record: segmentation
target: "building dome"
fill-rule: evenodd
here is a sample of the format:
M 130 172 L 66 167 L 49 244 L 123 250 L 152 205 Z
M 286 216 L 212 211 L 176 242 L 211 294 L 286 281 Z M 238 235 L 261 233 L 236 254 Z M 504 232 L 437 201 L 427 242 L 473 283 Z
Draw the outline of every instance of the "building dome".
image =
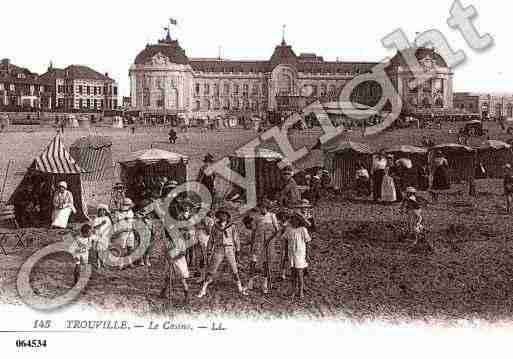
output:
M 185 52 L 180 46 L 177 40 L 172 40 L 168 37 L 167 39 L 158 41 L 158 44 L 147 45 L 136 57 L 135 62 L 136 65 L 140 65 L 145 64 L 153 59 L 156 54 L 161 54 L 168 59 L 171 63 L 184 65 L 189 64 L 189 60 Z
M 403 53 L 410 53 L 414 52 L 416 58 L 420 61 L 427 59 L 431 59 L 437 67 L 443 68 L 447 68 L 448 66 L 446 62 L 441 55 L 436 52 L 435 50 L 423 47 L 417 48 L 411 48 L 403 50 L 400 52 L 398 51 L 396 55 L 391 59 L 391 64 L 395 66 L 401 66 L 406 67 L 408 66 L 404 58 Z

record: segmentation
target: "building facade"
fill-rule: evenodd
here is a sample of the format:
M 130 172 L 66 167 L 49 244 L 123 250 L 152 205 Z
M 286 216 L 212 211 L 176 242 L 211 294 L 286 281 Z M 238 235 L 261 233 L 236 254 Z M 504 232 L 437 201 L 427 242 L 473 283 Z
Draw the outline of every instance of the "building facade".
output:
M 497 118 L 504 117 L 513 118 L 513 94 L 498 94 L 484 93 L 462 92 L 454 93 L 454 108 L 464 112 L 475 113 L 479 114 L 484 118 Z
M 9 59 L 2 59 L 0 62 L 0 110 L 9 111 L 19 109 L 31 110 L 41 108 L 45 102 L 46 86 L 39 81 L 39 76 L 25 68 L 17 66 L 11 63 Z
M 62 69 L 54 68 L 50 66 L 45 74 L 40 76 L 40 82 L 44 84 L 51 94 L 51 100 L 49 105 L 52 109 L 66 111 L 86 111 L 96 112 L 118 108 L 118 87 L 116 81 L 109 77 L 108 74 L 102 74 L 86 66 L 80 65 L 72 65 Z
M 268 61 L 239 61 L 219 59 L 189 58 L 177 40 L 172 40 L 168 32 L 167 37 L 156 44 L 148 45 L 136 57 L 129 71 L 131 105 L 132 109 L 147 112 L 165 114 L 182 114 L 201 117 L 224 115 L 241 112 L 259 115 L 268 111 L 296 110 L 316 100 L 331 101 L 336 100 L 344 85 L 357 76 L 371 71 L 377 62 L 354 62 L 326 61 L 321 57 L 311 53 L 297 55 L 284 39 L 275 49 Z M 425 68 L 434 69 L 437 75 L 420 88 L 410 89 L 405 85 L 415 74 L 406 67 L 405 62 L 399 54 L 393 58 L 386 70 L 398 93 L 402 97 L 405 110 L 414 111 L 437 108 L 448 109 L 452 107 L 452 74 L 443 59 L 433 50 L 421 48 L 415 50 L 415 54 Z M 381 96 L 381 87 L 376 83 L 364 83 L 353 91 L 354 101 L 374 105 Z

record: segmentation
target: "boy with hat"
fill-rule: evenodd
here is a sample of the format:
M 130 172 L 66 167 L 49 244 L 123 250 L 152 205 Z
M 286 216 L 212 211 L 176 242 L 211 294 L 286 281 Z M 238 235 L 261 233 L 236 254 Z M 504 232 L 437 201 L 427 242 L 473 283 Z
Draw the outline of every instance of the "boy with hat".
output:
M 401 205 L 401 209 L 404 210 L 407 216 L 408 227 L 409 233 L 413 235 L 414 239 L 414 245 L 416 245 L 418 241 L 418 238 L 423 228 L 421 210 L 420 204 L 418 202 L 416 196 L 416 189 L 413 187 L 408 187 L 405 192 L 405 196 Z
M 79 235 L 75 236 L 69 250 L 73 256 L 75 260 L 74 279 L 74 286 L 78 282 L 81 269 L 82 268 L 89 265 L 89 252 L 93 245 L 93 243 L 98 240 L 94 234 L 93 228 L 90 224 L 85 224 L 81 227 Z
M 135 246 L 134 221 L 134 214 L 132 210 L 134 206 L 133 201 L 129 198 L 124 198 L 119 212 L 114 213 L 113 220 L 116 226 L 121 232 L 119 237 L 122 242 L 122 248 L 127 250 L 128 255 L 132 252 Z M 122 264 L 120 266 L 122 269 Z
M 67 228 L 69 218 L 72 213 L 76 213 L 72 193 L 68 189 L 67 183 L 64 181 L 60 181 L 57 186 L 57 190 L 54 195 L 53 200 L 53 205 L 54 209 L 52 215 L 52 228 L 60 228 L 64 229 Z
M 221 209 L 216 212 L 216 222 L 213 227 L 211 235 L 210 247 L 213 255 L 210 272 L 207 277 L 198 296 L 200 298 L 204 297 L 207 293 L 208 286 L 213 280 L 222 262 L 226 259 L 230 265 L 239 293 L 243 295 L 248 295 L 243 287 L 238 273 L 237 260 L 237 256 L 240 250 L 240 245 L 238 232 L 235 224 L 230 223 L 231 215 L 226 209 Z
M 255 278 L 256 280 L 260 273 L 263 279 L 262 284 L 262 290 L 264 294 L 267 294 L 271 285 L 271 274 L 270 267 L 272 259 L 272 241 L 279 236 L 280 228 L 276 215 L 269 211 L 271 205 L 271 201 L 267 199 L 263 199 L 254 213 L 251 221 L 247 220 L 245 224 L 247 228 L 251 230 L 251 275 L 247 287 L 249 290 L 253 289 Z

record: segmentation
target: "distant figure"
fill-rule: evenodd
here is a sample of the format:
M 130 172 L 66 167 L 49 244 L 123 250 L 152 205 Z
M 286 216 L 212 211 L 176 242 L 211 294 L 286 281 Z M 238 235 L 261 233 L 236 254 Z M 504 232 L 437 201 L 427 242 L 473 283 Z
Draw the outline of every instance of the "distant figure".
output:
M 295 205 L 299 204 L 301 200 L 301 196 L 296 182 L 293 177 L 293 169 L 289 166 L 284 168 L 282 174 L 285 184 L 282 189 L 278 195 L 278 199 L 280 203 L 283 207 L 289 208 L 293 208 Z
M 393 165 L 389 163 L 385 169 L 381 187 L 381 200 L 384 202 L 391 203 L 396 202 L 397 198 L 397 193 L 394 179 L 392 176 L 393 169 Z
M 175 144 L 177 139 L 177 134 L 176 132 L 172 127 L 169 131 L 168 135 L 169 137 L 169 141 L 171 144 Z
M 373 185 L 373 197 L 374 201 L 378 201 L 381 197 L 381 191 L 383 178 L 385 174 L 385 169 L 387 165 L 387 160 L 383 153 L 379 153 L 375 159 L 373 165 L 372 177 Z
M 450 189 L 451 186 L 449 176 L 449 167 L 447 159 L 443 155 L 440 151 L 437 151 L 433 160 L 433 169 L 434 167 L 433 176 L 433 182 L 431 188 L 432 199 L 436 201 L 438 198 L 439 193 Z
M 197 181 L 204 185 L 209 191 L 213 201 L 215 197 L 215 173 L 212 173 L 209 175 L 206 173 L 208 166 L 214 162 L 214 158 L 212 154 L 208 153 L 205 157 L 203 161 L 204 163 L 201 167 L 199 171 Z
M 371 189 L 370 176 L 368 171 L 364 166 L 363 162 L 359 161 L 357 165 L 356 176 L 356 193 L 358 197 L 367 197 L 370 195 Z

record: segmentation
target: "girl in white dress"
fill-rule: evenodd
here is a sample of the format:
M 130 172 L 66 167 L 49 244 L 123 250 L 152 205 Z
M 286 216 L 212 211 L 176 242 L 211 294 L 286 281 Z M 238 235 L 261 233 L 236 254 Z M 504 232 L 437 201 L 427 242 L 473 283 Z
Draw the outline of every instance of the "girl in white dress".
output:
M 307 220 L 299 213 L 294 213 L 289 215 L 280 212 L 280 218 L 281 224 L 284 228 L 283 238 L 288 244 L 288 254 L 289 264 L 293 273 L 293 292 L 292 297 L 294 298 L 297 293 L 301 300 L 304 296 L 304 270 L 308 267 L 307 256 L 307 244 L 312 240 L 306 228 L 309 224 Z
M 121 210 L 115 213 L 113 218 L 115 225 L 115 233 L 120 233 L 119 236 L 122 242 L 122 248 L 127 250 L 127 255 L 129 255 L 133 250 L 135 246 L 134 220 L 134 214 L 132 210 L 134 204 L 130 198 L 125 198 L 122 203 Z M 122 268 L 122 262 L 119 267 Z
M 397 197 L 396 192 L 394 180 L 390 174 L 389 175 L 390 167 L 385 168 L 385 174 L 383 178 L 381 189 L 381 197 L 382 201 L 388 203 L 392 203 L 397 201 Z
M 94 248 L 96 252 L 97 262 L 97 267 L 100 268 L 102 267 L 102 260 L 106 255 L 108 251 L 110 243 L 110 238 L 112 234 L 112 222 L 108 208 L 106 205 L 100 204 L 97 209 L 97 217 L 93 221 L 93 227 L 95 231 L 97 239 L 94 245 Z

